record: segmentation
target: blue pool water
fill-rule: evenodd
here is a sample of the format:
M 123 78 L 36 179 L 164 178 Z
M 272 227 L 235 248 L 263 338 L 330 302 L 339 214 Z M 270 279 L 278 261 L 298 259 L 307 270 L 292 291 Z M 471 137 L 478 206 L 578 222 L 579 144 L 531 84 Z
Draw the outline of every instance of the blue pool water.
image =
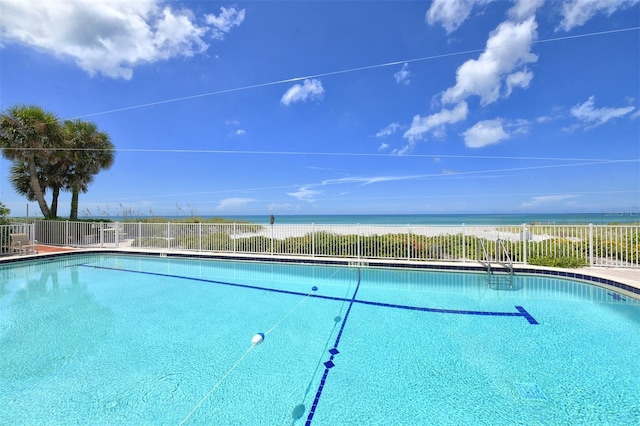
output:
M 180 424 L 269 425 L 577 424 L 637 425 L 640 421 L 640 361 L 640 302 L 592 285 L 549 277 L 515 276 L 512 290 L 492 290 L 482 274 L 379 269 L 103 255 L 86 255 L 0 267 L 0 424 L 51 424 L 176 425 Z M 264 343 L 253 347 L 250 340 L 258 332 L 265 333 Z

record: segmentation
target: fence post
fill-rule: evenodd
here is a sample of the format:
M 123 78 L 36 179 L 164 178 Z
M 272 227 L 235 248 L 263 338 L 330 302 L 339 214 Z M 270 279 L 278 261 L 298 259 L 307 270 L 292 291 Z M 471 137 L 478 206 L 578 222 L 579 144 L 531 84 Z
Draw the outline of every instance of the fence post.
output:
M 236 224 L 234 221 L 233 226 L 233 240 L 232 238 L 233 244 L 233 252 L 235 255 L 236 251 L 236 247 L 237 233 Z
M 594 252 L 593 239 L 593 225 L 591 222 L 589 225 L 589 265 L 593 267 L 594 262 L 594 258 L 593 257 L 594 255 L 593 250 Z
M 202 250 L 202 222 L 199 222 L 198 225 L 198 232 L 199 240 L 198 251 L 201 252 Z
M 315 257 L 315 225 L 316 224 L 312 223 L 312 244 L 311 253 L 312 257 Z
M 411 240 L 410 235 L 411 237 L 411 231 L 410 224 L 407 224 L 407 260 L 411 260 Z
M 523 247 L 523 251 L 522 249 L 523 255 L 523 262 L 526 266 L 527 262 L 527 254 L 528 240 L 529 236 L 528 231 L 526 227 L 526 223 L 523 223 L 522 226 L 523 228 L 522 233 L 523 239 L 522 237 Z
M 100 222 L 99 227 L 99 247 L 102 248 L 103 248 L 104 240 L 104 222 Z
M 170 239 L 171 231 L 170 227 L 171 223 L 169 222 L 167 222 L 167 250 L 170 250 Z
M 271 231 L 270 242 L 270 254 L 273 255 L 274 253 L 274 241 L 273 243 L 274 235 L 274 224 L 270 224 Z
M 464 223 L 462 223 L 462 251 L 463 263 L 466 262 L 466 227 Z
M 360 244 L 361 246 L 360 229 L 360 225 L 358 222 L 357 227 L 357 259 L 359 260 L 361 256 L 361 249 Z

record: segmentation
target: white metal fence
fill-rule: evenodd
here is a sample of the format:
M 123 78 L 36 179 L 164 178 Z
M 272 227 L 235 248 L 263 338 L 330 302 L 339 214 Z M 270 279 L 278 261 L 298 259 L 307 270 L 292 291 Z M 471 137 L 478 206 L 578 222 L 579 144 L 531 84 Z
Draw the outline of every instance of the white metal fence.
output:
M 20 223 L 18 224 L 0 225 L 0 255 L 5 255 L 11 253 L 11 234 L 19 234 L 23 233 L 26 234 L 30 241 L 35 240 L 35 229 L 34 224 L 28 224 Z
M 586 265 L 640 268 L 640 225 L 593 225 L 447 226 L 409 225 L 404 226 L 378 225 L 316 225 L 282 224 L 266 225 L 248 224 L 105 222 L 101 223 L 39 220 L 23 229 L 40 244 L 60 246 L 167 250 L 183 251 L 321 257 L 331 256 L 358 259 L 442 260 L 457 261 L 475 261 L 483 258 L 477 253 L 478 241 L 482 240 L 491 260 L 504 261 L 498 240 L 506 247 L 508 255 L 514 263 L 527 264 L 540 257 L 581 259 Z M 2 235 L 14 232 L 13 228 L 0 227 Z

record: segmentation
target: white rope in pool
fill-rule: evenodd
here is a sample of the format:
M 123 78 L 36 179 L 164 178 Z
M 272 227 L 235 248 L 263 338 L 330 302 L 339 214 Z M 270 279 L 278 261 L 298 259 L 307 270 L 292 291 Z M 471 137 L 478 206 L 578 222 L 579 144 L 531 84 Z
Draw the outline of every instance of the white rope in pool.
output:
M 200 407 L 223 382 L 255 347 L 261 343 L 266 337 L 270 333 L 278 327 L 300 307 L 309 297 L 313 292 L 317 291 L 317 287 L 313 285 L 311 293 L 309 293 L 297 304 L 281 319 L 265 333 L 258 333 L 253 337 L 251 346 L 246 351 L 222 377 L 193 408 L 190 412 L 178 425 L 183 426 Z

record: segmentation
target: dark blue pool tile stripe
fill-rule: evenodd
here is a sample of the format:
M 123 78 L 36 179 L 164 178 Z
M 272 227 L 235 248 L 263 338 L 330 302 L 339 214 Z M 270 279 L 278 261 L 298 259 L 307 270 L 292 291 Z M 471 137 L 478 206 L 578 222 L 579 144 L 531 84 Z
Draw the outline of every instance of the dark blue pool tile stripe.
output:
M 329 374 L 329 370 L 335 366 L 334 359 L 336 355 L 340 353 L 338 347 L 341 337 L 349 316 L 361 283 L 361 278 L 360 267 L 357 270 L 357 283 L 356 288 L 350 300 L 350 302 L 334 344 L 332 348 L 328 351 L 331 355 L 328 361 L 324 363 L 325 367 L 325 370 L 316 394 L 305 424 L 310 426 L 324 388 L 325 383 Z
M 79 265 L 80 266 L 96 269 L 101 269 L 124 272 L 171 278 L 216 284 L 235 287 L 259 290 L 299 296 L 309 296 L 309 293 L 291 291 L 251 285 L 238 283 L 234 283 L 195 277 L 191 277 L 178 275 L 168 274 L 153 272 L 132 270 L 84 264 Z M 342 298 L 337 298 L 326 296 L 315 295 L 315 297 L 336 300 L 349 300 Z
M 520 312 L 522 316 L 526 318 L 529 323 L 535 325 L 540 324 L 521 306 L 515 306 L 516 309 Z
M 485 316 L 497 316 L 516 317 L 523 316 L 532 324 L 538 324 L 536 320 L 521 307 L 516 306 L 517 312 L 507 312 L 485 311 L 463 310 L 436 308 L 400 305 L 377 302 L 356 300 L 355 303 L 401 309 L 418 311 L 435 313 L 468 315 Z
M 317 391 L 305 424 L 306 426 L 310 426 L 312 424 L 312 420 L 315 414 L 316 409 L 318 405 L 320 397 L 322 393 L 329 371 L 329 368 L 325 368 L 320 384 Z
M 351 298 L 347 298 L 306 293 L 251 285 L 199 278 L 145 271 L 141 271 L 85 264 L 81 264 L 77 266 L 89 268 L 143 274 L 147 275 L 188 280 L 249 289 L 292 295 L 344 302 L 350 302 L 347 315 L 351 309 L 353 303 L 392 308 L 436 313 L 453 314 L 461 314 L 483 316 L 525 316 L 521 313 L 465 310 L 446 309 L 401 305 L 355 299 L 360 285 L 360 274 L 358 269 L 358 277 L 357 286 Z M 334 347 L 336 347 L 342 334 L 345 322 L 343 322 Z

